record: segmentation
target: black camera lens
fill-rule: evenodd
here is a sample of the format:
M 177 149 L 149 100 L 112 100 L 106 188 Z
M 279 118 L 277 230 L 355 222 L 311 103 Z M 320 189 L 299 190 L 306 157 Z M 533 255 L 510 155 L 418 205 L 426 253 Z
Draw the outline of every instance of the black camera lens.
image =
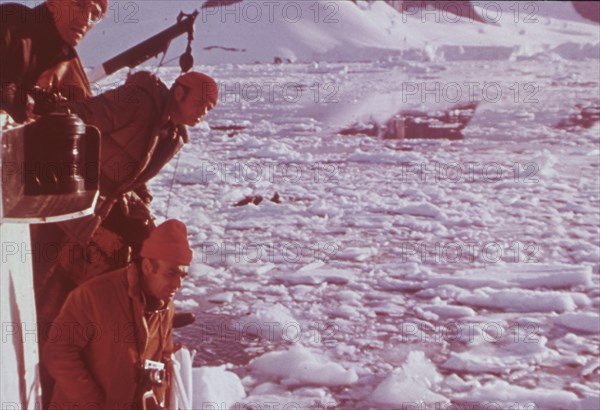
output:
M 150 382 L 154 385 L 162 385 L 162 384 L 164 380 L 164 370 L 152 369 L 151 369 L 148 374 Z

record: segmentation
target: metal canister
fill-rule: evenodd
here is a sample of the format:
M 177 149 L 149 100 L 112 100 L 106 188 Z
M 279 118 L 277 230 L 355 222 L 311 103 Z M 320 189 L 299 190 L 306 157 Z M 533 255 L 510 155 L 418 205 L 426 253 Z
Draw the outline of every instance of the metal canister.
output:
M 25 195 L 42 195 L 71 194 L 83 192 L 85 188 L 85 182 L 82 173 L 80 146 L 82 138 L 86 132 L 86 124 L 77 116 L 73 114 L 53 113 L 41 117 L 33 123 L 27 126 L 25 134 Z

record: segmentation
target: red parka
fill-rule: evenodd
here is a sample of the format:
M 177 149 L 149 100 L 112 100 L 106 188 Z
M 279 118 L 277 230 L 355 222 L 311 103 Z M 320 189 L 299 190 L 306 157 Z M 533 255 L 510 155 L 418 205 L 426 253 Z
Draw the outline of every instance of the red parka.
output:
M 172 321 L 174 309 L 172 301 L 164 310 L 146 313 L 138 268 L 134 264 L 128 267 L 90 280 L 71 292 L 54 323 L 49 329 L 49 335 L 44 347 L 43 356 L 46 367 L 56 382 L 49 409 L 130 409 L 137 404 L 135 395 L 140 379 L 140 367 L 145 359 L 160 361 L 169 365 L 173 350 L 172 331 Z M 155 391 L 160 400 L 164 395 L 166 386 Z

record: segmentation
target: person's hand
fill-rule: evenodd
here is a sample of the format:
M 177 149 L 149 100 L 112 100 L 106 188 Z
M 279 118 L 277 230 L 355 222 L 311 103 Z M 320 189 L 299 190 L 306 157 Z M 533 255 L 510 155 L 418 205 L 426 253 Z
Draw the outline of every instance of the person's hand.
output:
M 148 204 L 140 198 L 137 194 L 133 192 L 129 192 L 123 196 L 120 202 L 123 212 L 123 214 L 130 218 L 135 219 L 146 221 L 149 221 L 153 219 L 153 217 Z
M 146 184 L 144 184 L 134 190 L 135 193 L 148 207 L 153 199 L 153 198 L 152 194 L 151 194 L 149 189 Z

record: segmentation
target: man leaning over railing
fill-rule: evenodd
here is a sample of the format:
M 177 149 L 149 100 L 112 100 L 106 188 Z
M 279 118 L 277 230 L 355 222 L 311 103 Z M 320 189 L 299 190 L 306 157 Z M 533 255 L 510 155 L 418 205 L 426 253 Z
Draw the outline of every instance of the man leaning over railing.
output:
M 54 409 L 80 408 L 117 409 L 161 408 L 164 404 L 169 378 L 170 358 L 173 351 L 172 320 L 174 313 L 173 298 L 186 276 L 192 257 L 185 225 L 177 220 L 168 220 L 157 227 L 143 244 L 139 260 L 126 268 L 102 275 L 81 285 L 70 294 L 54 323 L 55 337 L 49 338 L 44 347 L 44 360 L 48 370 L 56 382 L 50 405 Z

